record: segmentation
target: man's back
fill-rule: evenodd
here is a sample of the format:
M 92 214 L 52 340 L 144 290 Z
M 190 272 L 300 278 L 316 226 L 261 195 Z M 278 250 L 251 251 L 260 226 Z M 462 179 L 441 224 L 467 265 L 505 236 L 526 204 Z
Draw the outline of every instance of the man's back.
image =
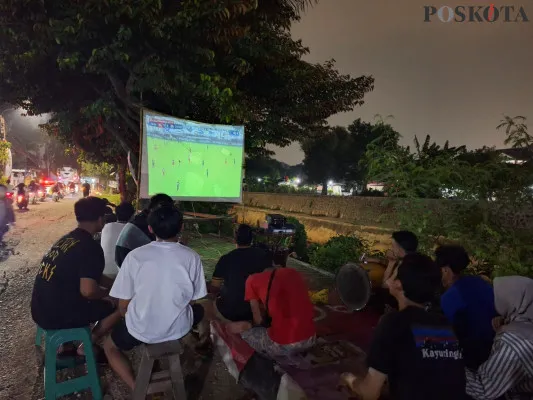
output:
M 453 325 L 461 345 L 464 349 L 467 367 L 476 368 L 489 357 L 494 335 L 492 324 L 492 320 L 496 315 L 494 300 L 494 292 L 492 286 L 481 278 L 476 276 L 464 276 L 457 280 L 441 297 L 441 308 L 448 319 Z
M 102 249 L 93 239 L 92 235 L 87 231 L 78 228 L 63 237 L 53 245 L 49 252 L 45 255 L 41 263 L 35 280 L 31 302 L 32 316 L 35 322 L 44 329 L 60 329 L 69 327 L 63 326 L 72 314 L 82 313 L 88 301 L 80 295 L 80 277 L 87 277 L 99 282 L 104 266 L 104 258 Z
M 112 276 L 118 274 L 118 267 L 115 261 L 115 251 L 116 245 L 118 238 L 126 223 L 120 222 L 111 222 L 106 224 L 102 230 L 100 243 L 102 248 L 104 252 L 105 262 L 105 268 L 103 273 L 106 275 L 110 275 Z
M 224 281 L 220 297 L 217 301 L 217 307 L 222 315 L 226 318 L 233 321 L 252 320 L 252 314 L 249 303 L 244 300 L 245 296 L 245 286 L 246 280 L 250 275 L 264 271 L 267 268 L 271 267 L 271 257 L 263 250 L 258 248 L 249 247 L 245 248 L 238 248 L 223 256 L 218 262 L 212 277 L 223 279 Z
M 207 293 L 203 268 L 199 255 L 192 250 L 177 243 L 167 242 L 152 242 L 130 252 L 124 261 L 111 291 L 111 296 L 123 299 L 131 298 L 126 315 L 126 325 L 130 334 L 144 343 L 155 343 L 178 339 L 186 335 L 192 327 L 193 316 L 190 302 L 204 297 Z
M 315 335 L 314 314 L 314 307 L 309 298 L 307 285 L 302 275 L 297 271 L 291 268 L 278 268 L 274 270 L 269 270 L 250 276 L 246 283 L 246 299 L 259 298 L 265 306 L 269 283 L 273 273 L 275 273 L 271 286 L 268 305 L 269 314 L 272 319 L 272 324 L 268 331 L 270 338 L 275 342 L 282 345 L 295 343 L 306 340 Z
M 118 267 L 120 268 L 122 264 L 129 252 L 139 247 L 146 245 L 155 239 L 148 229 L 148 224 L 147 219 L 148 215 L 148 211 L 143 211 L 135 216 L 131 221 L 127 223 L 121 232 L 117 240 L 115 252 L 115 260 Z
M 438 400 L 465 399 L 465 376 L 461 350 L 452 328 L 441 315 L 429 313 L 418 307 L 411 306 L 401 311 L 392 312 L 384 316 L 376 329 L 374 339 L 368 357 L 368 366 L 388 376 L 390 387 L 391 397 L 398 400 L 422 400 L 433 399 Z

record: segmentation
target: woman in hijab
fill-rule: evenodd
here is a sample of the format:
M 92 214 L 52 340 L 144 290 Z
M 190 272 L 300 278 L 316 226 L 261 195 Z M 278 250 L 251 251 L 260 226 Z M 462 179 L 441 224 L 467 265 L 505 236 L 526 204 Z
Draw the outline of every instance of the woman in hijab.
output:
M 485 362 L 475 371 L 466 369 L 467 384 L 467 394 L 477 400 L 493 400 L 505 395 L 507 399 L 516 400 L 533 399 L 533 279 L 517 276 L 495 278 L 494 283 L 495 305 L 501 319 L 495 323 L 496 335 L 489 359 Z

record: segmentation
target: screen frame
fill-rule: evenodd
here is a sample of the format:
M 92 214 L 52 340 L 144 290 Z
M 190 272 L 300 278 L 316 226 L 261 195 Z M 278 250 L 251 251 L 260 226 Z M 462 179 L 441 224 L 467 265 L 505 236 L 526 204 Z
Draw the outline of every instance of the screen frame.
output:
M 140 141 L 139 162 L 138 169 L 139 173 L 138 190 L 138 199 L 143 200 L 150 199 L 149 190 L 149 175 L 147 140 L 147 135 L 145 131 L 145 119 L 147 115 L 164 117 L 186 122 L 193 122 L 196 124 L 211 126 L 235 126 L 243 129 L 243 148 L 241 164 L 241 180 L 239 190 L 239 197 L 199 197 L 177 196 L 170 196 L 173 200 L 180 201 L 190 201 L 213 202 L 229 203 L 242 204 L 243 192 L 243 183 L 245 171 L 244 169 L 245 161 L 245 125 L 234 125 L 212 124 L 200 122 L 182 118 L 178 118 L 167 114 L 165 114 L 143 107 L 140 112 Z

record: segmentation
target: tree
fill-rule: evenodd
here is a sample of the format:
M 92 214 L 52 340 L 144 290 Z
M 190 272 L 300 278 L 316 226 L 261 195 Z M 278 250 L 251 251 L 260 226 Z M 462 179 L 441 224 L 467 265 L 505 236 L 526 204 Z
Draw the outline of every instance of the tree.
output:
M 268 154 L 264 147 L 268 143 L 285 146 L 326 123 L 328 117 L 339 112 L 348 111 L 363 103 L 363 95 L 373 89 L 373 78 L 365 76 L 354 78 L 338 73 L 332 61 L 314 65 L 301 59 L 309 50 L 290 37 L 290 25 L 299 19 L 298 10 L 313 2 L 301 0 L 215 0 L 211 1 L 183 0 L 144 0 L 136 2 L 134 8 L 128 0 L 101 1 L 97 0 L 64 2 L 60 1 L 12 0 L 0 9 L 0 69 L 4 78 L 0 82 L 2 100 L 21 106 L 31 114 L 53 113 L 49 132 L 65 142 L 73 143 L 99 161 L 116 162 L 125 166 L 127 153 L 139 154 L 139 109 L 145 107 L 182 118 L 188 118 L 210 123 L 232 123 L 246 125 L 246 146 L 248 154 Z
M 384 183 L 402 227 L 411 230 L 419 235 L 422 250 L 432 252 L 435 245 L 445 240 L 457 242 L 466 247 L 473 257 L 477 270 L 497 274 L 519 274 L 532 275 L 533 248 L 530 244 L 530 231 L 511 225 L 504 216 L 512 215 L 517 210 L 531 207 L 533 203 L 530 187 L 532 175 L 528 165 L 513 165 L 506 163 L 498 152 L 486 148 L 468 153 L 463 146 L 455 148 L 437 146 L 428 136 L 422 145 L 415 139 L 415 152 L 411 153 L 408 147 L 399 146 L 395 135 L 388 133 L 368 146 L 369 173 L 372 178 Z M 454 200 L 441 199 L 437 205 L 420 198 L 425 197 L 441 198 L 445 192 L 454 196 Z
M 526 118 L 522 116 L 517 116 L 513 118 L 504 115 L 504 119 L 502 119 L 496 129 L 501 129 L 505 128 L 506 136 L 504 141 L 505 145 L 510 145 L 514 148 L 529 149 L 533 146 L 533 137 L 529 134 L 526 122 Z
M 322 195 L 327 195 L 329 181 L 333 179 L 342 179 L 345 173 L 345 169 L 349 162 L 350 157 L 349 153 L 352 146 L 352 139 L 346 128 L 340 127 L 326 129 L 321 133 L 310 137 L 302 142 L 301 146 L 305 155 L 303 163 L 305 172 L 310 182 L 322 184 Z

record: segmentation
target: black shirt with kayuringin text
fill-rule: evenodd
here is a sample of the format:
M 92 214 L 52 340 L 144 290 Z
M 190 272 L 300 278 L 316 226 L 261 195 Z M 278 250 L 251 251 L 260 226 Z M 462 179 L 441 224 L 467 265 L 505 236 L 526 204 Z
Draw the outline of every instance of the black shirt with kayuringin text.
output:
M 451 327 L 443 316 L 428 312 L 421 308 L 415 307 L 408 307 L 400 311 L 393 311 L 383 317 L 376 329 L 373 342 L 368 357 L 368 366 L 388 376 L 391 398 L 397 400 L 461 400 L 466 399 L 465 388 L 465 372 L 462 351 Z
M 105 265 L 104 253 L 100 246 L 93 238 L 92 234 L 82 229 L 77 228 L 57 241 L 43 258 L 38 270 L 33 289 L 31 304 L 32 319 L 43 329 L 58 329 L 73 328 L 68 325 L 87 309 L 89 301 L 80 294 L 80 278 L 89 278 L 100 282 Z

